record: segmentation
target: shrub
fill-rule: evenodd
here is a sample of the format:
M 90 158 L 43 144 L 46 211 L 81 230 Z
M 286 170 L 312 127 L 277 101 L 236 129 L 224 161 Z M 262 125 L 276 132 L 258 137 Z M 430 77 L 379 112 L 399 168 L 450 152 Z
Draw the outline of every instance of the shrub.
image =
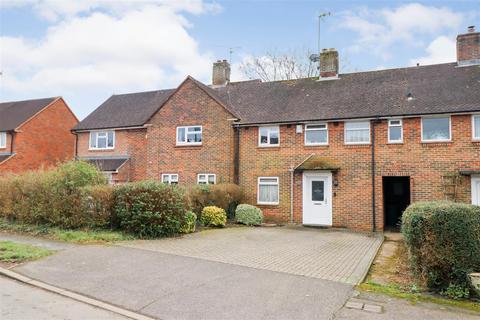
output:
M 185 221 L 184 225 L 181 228 L 180 232 L 183 233 L 190 233 L 195 232 L 196 226 L 197 217 L 195 213 L 191 211 L 188 211 L 186 214 Z
M 199 185 L 193 186 L 188 190 L 189 200 L 193 211 L 200 217 L 204 207 L 211 206 L 215 206 L 225 209 L 229 218 L 234 218 L 236 206 L 241 202 L 243 195 L 240 187 L 235 184 L 218 184 L 216 185 Z
M 254 206 L 247 204 L 241 204 L 237 206 L 235 213 L 236 221 L 243 224 L 248 225 L 260 225 L 263 221 L 263 215 L 261 209 L 258 208 Z
M 207 206 L 202 210 L 202 214 L 200 219 L 201 223 L 205 226 L 212 226 L 221 227 L 225 226 L 227 217 L 226 218 L 226 213 L 224 209 L 214 206 Z
M 174 186 L 166 185 L 161 183 L 150 181 L 145 182 L 131 183 L 116 187 L 114 192 L 115 202 L 114 208 L 115 220 L 115 224 L 122 229 L 142 237 L 152 237 L 169 236 L 180 232 L 185 223 L 186 214 L 185 203 L 185 196 L 183 190 Z
M 19 175 L 2 178 L 2 189 L 0 199 L 0 214 L 5 218 L 23 223 L 56 226 L 66 228 L 77 228 L 87 226 L 92 222 L 81 210 L 81 188 L 88 185 L 106 184 L 106 177 L 93 166 L 85 162 L 74 161 L 64 164 L 55 169 L 44 171 L 40 170 Z
M 452 296 L 465 296 L 465 290 L 469 291 L 468 273 L 480 270 L 480 207 L 466 204 L 462 204 L 443 201 L 411 204 L 404 213 L 402 219 L 402 230 L 409 253 L 411 263 L 414 270 L 426 283 L 429 288 L 439 291 L 443 291 Z
M 84 187 L 79 190 L 80 204 L 78 210 L 78 216 L 82 218 L 83 224 L 88 227 L 97 228 L 108 227 L 111 223 L 114 201 L 113 186 L 109 185 L 98 185 L 94 186 L 90 186 Z

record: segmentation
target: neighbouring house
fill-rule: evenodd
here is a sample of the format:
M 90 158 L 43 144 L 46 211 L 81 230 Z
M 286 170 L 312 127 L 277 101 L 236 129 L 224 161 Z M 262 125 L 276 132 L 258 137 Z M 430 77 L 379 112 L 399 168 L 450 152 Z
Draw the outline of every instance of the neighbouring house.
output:
M 380 230 L 396 226 L 405 207 L 412 202 L 427 200 L 443 199 L 480 204 L 480 34 L 471 27 L 468 33 L 457 36 L 457 62 L 433 65 L 343 74 L 338 74 L 338 51 L 331 49 L 320 52 L 320 78 L 268 82 L 254 81 L 230 82 L 230 65 L 225 60 L 214 63 L 212 85 L 207 86 L 190 77 L 174 89 L 112 96 L 73 129 L 78 138 L 77 157 L 97 164 L 115 182 L 151 179 L 173 184 L 203 184 L 229 182 L 239 183 L 245 193 L 247 202 L 261 207 L 267 220 L 349 228 L 359 230 Z
M 75 136 L 71 132 L 71 128 L 77 124 L 78 120 L 62 97 L 48 98 L 31 100 L 7 102 L 0 103 L 0 174 L 11 173 L 18 173 L 53 166 L 63 161 L 74 159 Z

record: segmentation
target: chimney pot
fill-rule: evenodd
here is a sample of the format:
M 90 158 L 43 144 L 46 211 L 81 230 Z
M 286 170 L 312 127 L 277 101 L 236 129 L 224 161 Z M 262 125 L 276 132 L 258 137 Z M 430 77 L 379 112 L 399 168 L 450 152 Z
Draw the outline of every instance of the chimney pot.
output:
M 476 65 L 480 64 L 480 32 L 476 32 L 474 26 L 468 26 L 468 33 L 458 35 L 457 38 L 456 48 L 457 50 L 457 64 L 460 66 Z
M 217 60 L 217 62 L 213 63 L 212 81 L 212 85 L 217 86 L 224 86 L 230 82 L 230 73 L 231 71 L 229 62 L 226 60 Z
M 320 79 L 325 78 L 333 78 L 338 77 L 339 64 L 338 51 L 333 48 L 328 49 L 323 49 L 320 55 Z

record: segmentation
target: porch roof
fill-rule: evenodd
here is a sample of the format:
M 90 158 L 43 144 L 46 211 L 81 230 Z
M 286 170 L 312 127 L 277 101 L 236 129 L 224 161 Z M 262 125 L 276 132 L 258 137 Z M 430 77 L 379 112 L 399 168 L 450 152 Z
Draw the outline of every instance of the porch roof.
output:
M 316 155 L 312 154 L 302 162 L 294 168 L 294 171 L 301 172 L 301 171 L 310 170 L 320 170 L 337 171 L 340 169 L 339 165 L 332 161 L 325 158 L 320 155 Z
M 480 174 L 480 168 L 471 168 L 467 169 L 463 169 L 459 170 L 459 173 L 462 175 L 475 175 Z
M 87 158 L 81 159 L 88 162 L 97 167 L 100 171 L 105 172 L 113 172 L 115 173 L 130 159 L 127 157 L 123 158 Z

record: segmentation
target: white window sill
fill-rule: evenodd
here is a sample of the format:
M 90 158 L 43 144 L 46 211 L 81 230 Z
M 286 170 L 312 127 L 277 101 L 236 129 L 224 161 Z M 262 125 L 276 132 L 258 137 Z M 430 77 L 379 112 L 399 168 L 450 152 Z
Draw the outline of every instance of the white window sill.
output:
M 257 202 L 258 205 L 270 205 L 272 206 L 279 205 L 279 202 L 271 203 L 273 202 L 267 202 L 269 203 L 265 202 Z
M 114 147 L 112 148 L 90 148 L 87 150 L 92 151 L 110 151 L 115 149 Z
M 203 144 L 201 143 L 177 143 L 176 146 L 200 146 Z
M 388 144 L 402 144 L 405 142 L 401 141 L 388 141 L 387 145 Z
M 307 147 L 314 146 L 327 146 L 330 144 L 326 143 L 308 143 L 310 144 L 305 143 L 304 146 L 309 146 Z
M 372 143 L 368 142 L 346 142 L 343 144 L 348 145 L 369 145 Z
M 274 145 L 258 145 L 259 148 L 269 148 L 276 147 L 280 147 L 280 144 L 276 144 Z
M 422 140 L 421 143 L 427 144 L 431 143 L 435 144 L 436 143 L 450 143 L 452 142 L 451 138 L 450 140 Z

